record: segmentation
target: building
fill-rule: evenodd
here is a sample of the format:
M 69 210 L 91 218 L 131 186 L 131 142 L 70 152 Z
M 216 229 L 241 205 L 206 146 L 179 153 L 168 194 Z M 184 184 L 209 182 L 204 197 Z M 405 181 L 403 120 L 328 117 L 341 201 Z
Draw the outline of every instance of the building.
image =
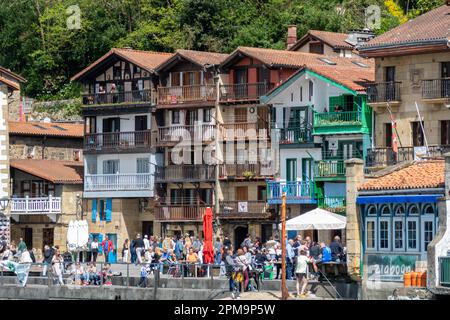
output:
M 7 97 L 8 111 L 8 115 L 9 120 L 19 120 L 21 116 L 21 111 L 23 111 L 23 103 L 21 95 L 21 85 L 27 82 L 27 80 L 21 76 L 13 72 L 9 69 L 0 66 L 0 89 Z
M 366 89 L 364 84 L 373 81 L 374 68 L 371 59 L 331 57 L 315 54 L 297 53 L 296 62 L 304 66 L 280 85 L 260 99 L 272 107 L 271 127 L 279 147 L 279 159 L 275 179 L 267 182 L 268 202 L 271 206 L 280 207 L 282 190 L 286 188 L 288 218 L 292 218 L 317 206 L 332 211 L 345 214 L 346 208 L 345 160 L 352 158 L 363 158 L 366 151 L 371 147 L 372 113 L 366 102 Z M 315 241 L 329 242 L 334 235 L 328 231 L 313 232 L 312 230 L 303 232 L 313 237 Z M 293 237 L 295 231 L 288 235 Z
M 152 118 L 152 106 L 156 97 L 156 89 L 157 79 L 155 75 L 155 68 L 173 55 L 172 54 L 128 49 L 118 49 L 114 48 L 75 76 L 70 80 L 80 82 L 84 89 L 82 114 L 85 120 L 84 157 L 84 188 L 85 210 L 88 214 L 89 229 L 92 237 L 102 240 L 106 234 L 113 242 L 115 248 L 119 248 L 126 239 L 134 239 L 137 233 L 153 234 L 153 225 L 154 215 L 152 207 L 154 193 L 154 168 L 156 159 L 151 136 Z M 110 261 L 114 262 L 118 256 L 116 251 Z
M 366 166 L 375 170 L 400 162 L 413 160 L 424 155 L 433 156 L 443 154 L 447 150 L 450 143 L 450 79 L 450 50 L 448 37 L 450 5 L 447 4 L 430 11 L 391 30 L 371 40 L 359 48 L 360 55 L 375 58 L 375 82 L 368 90 L 368 102 L 375 112 L 374 129 L 374 149 L 368 153 Z M 398 152 L 394 153 L 392 147 L 394 143 L 393 136 L 397 139 Z M 397 125 L 393 129 L 391 115 Z
M 154 230 L 156 234 L 174 234 L 180 236 L 186 234 L 202 237 L 202 221 L 205 208 L 214 204 L 214 190 L 218 187 L 216 183 L 216 167 L 212 160 L 212 154 L 214 150 L 217 127 L 216 102 L 217 94 L 216 81 L 224 82 L 224 75 L 218 75 L 217 66 L 228 56 L 225 54 L 187 50 L 177 50 L 175 54 L 158 67 L 159 83 L 155 116 L 156 126 L 154 132 L 156 139 L 158 165 L 155 178 L 158 201 L 155 211 L 155 226 Z

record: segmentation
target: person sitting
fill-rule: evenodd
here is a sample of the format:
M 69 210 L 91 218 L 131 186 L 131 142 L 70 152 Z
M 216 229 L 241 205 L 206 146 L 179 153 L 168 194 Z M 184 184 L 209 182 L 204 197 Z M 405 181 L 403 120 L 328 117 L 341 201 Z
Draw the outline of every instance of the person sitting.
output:
M 331 253 L 331 257 L 332 261 L 341 262 L 343 259 L 343 251 L 344 253 L 343 247 L 341 243 L 340 238 L 339 236 L 335 236 L 333 242 L 331 242 L 330 247 Z
M 87 271 L 87 275 L 88 283 L 90 284 L 99 285 L 100 283 L 100 278 L 97 272 L 97 269 L 95 263 L 93 263 L 93 262 L 89 264 Z
M 106 263 L 102 271 L 103 281 L 104 285 L 108 285 L 108 286 L 112 285 L 112 278 L 113 274 L 111 269 L 111 265 L 108 263 Z

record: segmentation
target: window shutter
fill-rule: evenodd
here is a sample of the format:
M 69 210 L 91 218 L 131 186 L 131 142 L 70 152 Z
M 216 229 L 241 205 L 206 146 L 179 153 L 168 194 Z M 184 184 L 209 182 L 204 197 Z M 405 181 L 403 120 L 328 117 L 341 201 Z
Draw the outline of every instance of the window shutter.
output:
M 102 253 L 103 251 L 103 246 L 101 244 L 103 240 L 103 234 L 100 234 L 99 232 L 98 237 L 99 249 L 99 253 Z
M 97 219 L 97 199 L 92 199 L 92 222 L 95 223 Z
M 106 202 L 106 221 L 109 222 L 112 220 L 112 199 L 110 198 L 108 198 Z

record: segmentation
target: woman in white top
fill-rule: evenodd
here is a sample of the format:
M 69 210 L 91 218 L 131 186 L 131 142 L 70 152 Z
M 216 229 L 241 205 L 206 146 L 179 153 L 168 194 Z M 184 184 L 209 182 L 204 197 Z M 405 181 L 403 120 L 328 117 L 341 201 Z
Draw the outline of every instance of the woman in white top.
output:
M 245 291 L 247 287 L 249 280 L 248 270 L 249 264 L 251 262 L 248 261 L 244 252 L 242 249 L 238 249 L 237 253 L 236 262 L 236 263 L 240 268 L 243 272 L 244 278 L 244 285 L 242 289 Z
M 63 270 L 62 272 L 63 265 L 62 267 L 63 259 L 58 249 L 52 259 L 53 270 L 54 274 L 58 277 L 58 281 L 60 285 L 64 285 L 62 275 Z
M 297 262 L 295 271 L 297 278 L 296 288 L 297 290 L 297 296 L 304 298 L 306 294 L 306 289 L 308 282 L 307 278 L 308 262 L 309 260 L 306 254 L 306 250 L 301 250 L 300 253 L 297 258 Z M 302 286 L 301 291 L 300 290 L 300 286 Z

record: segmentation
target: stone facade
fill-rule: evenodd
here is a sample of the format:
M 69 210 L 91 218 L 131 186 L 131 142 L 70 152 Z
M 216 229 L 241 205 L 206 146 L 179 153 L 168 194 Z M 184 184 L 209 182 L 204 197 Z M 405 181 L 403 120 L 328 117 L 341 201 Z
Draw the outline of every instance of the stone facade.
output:
M 7 101 L 8 87 L 0 85 L 0 199 L 5 198 L 9 198 L 9 162 L 8 147 L 9 143 L 8 130 L 8 114 Z M 0 212 L 0 215 L 4 216 L 8 216 L 8 209 L 4 212 Z M 5 236 L 10 233 L 8 229 L 4 234 Z

